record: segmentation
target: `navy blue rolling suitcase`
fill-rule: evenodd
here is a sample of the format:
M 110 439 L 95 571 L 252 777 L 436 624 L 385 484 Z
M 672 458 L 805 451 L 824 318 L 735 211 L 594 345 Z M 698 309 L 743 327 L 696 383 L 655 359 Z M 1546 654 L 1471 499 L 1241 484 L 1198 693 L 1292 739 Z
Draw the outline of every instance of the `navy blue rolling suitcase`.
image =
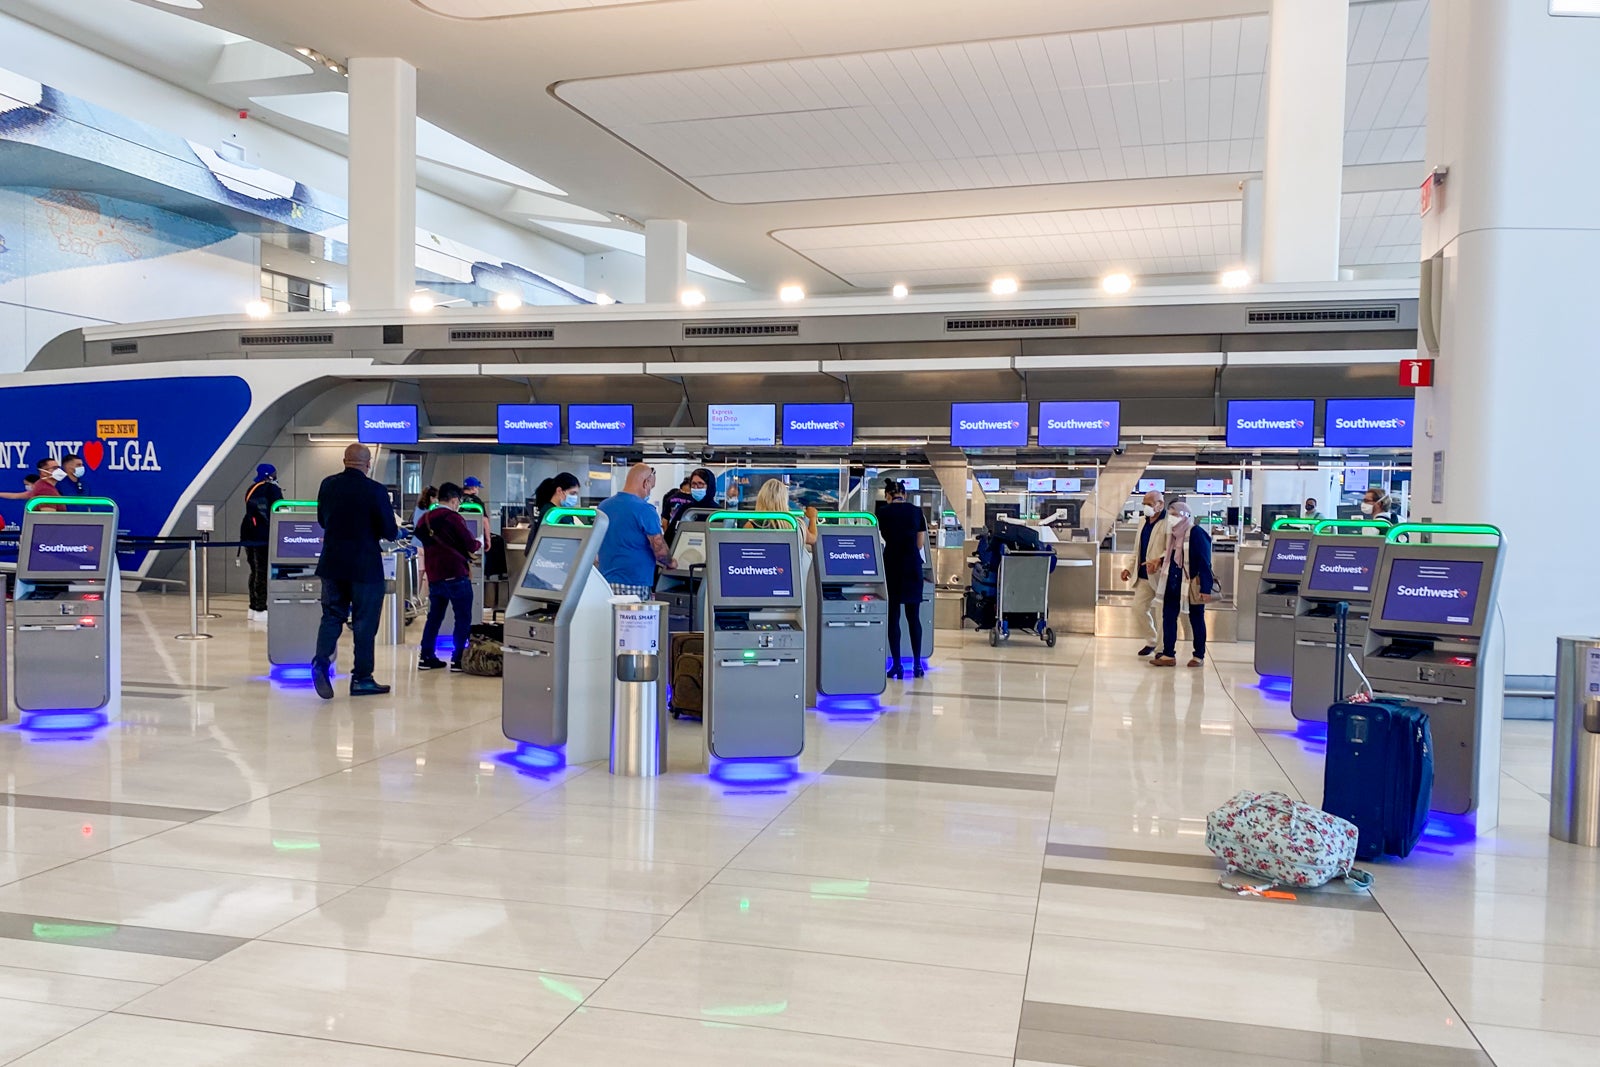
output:
M 1404 701 L 1385 699 L 1362 703 L 1343 701 L 1343 667 L 1347 653 L 1346 604 L 1340 603 L 1336 618 L 1335 643 L 1338 660 L 1334 677 L 1336 702 L 1329 708 L 1323 810 L 1354 823 L 1358 830 L 1357 858 L 1369 860 L 1384 855 L 1407 857 L 1421 836 L 1428 818 L 1434 775 L 1434 759 L 1428 715 L 1419 708 Z

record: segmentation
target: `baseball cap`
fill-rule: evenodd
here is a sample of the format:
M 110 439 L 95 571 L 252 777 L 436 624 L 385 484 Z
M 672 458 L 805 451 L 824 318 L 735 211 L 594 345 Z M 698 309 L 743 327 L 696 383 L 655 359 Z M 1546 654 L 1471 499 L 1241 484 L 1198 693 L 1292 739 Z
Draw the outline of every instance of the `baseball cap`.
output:
M 482 485 L 481 481 L 474 476 L 467 476 L 463 482 L 463 488 L 468 488 L 481 487 Z
M 277 472 L 275 466 L 269 463 L 263 463 L 258 465 L 256 472 L 256 477 L 258 481 L 266 478 L 275 476 Z

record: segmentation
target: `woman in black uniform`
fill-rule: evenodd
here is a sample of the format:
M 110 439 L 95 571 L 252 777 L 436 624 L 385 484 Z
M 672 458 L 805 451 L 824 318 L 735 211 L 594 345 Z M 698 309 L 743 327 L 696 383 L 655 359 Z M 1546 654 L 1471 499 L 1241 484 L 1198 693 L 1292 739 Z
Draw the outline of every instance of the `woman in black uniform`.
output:
M 918 655 L 923 637 L 920 613 L 924 582 L 922 556 L 926 546 L 926 522 L 921 508 L 906 501 L 904 484 L 891 478 L 885 484 L 886 503 L 877 514 L 884 543 L 884 560 L 889 606 L 888 640 L 891 659 L 887 677 L 898 680 L 904 677 L 900 654 L 901 646 L 900 615 L 904 609 L 911 645 L 914 678 L 922 678 L 926 670 Z

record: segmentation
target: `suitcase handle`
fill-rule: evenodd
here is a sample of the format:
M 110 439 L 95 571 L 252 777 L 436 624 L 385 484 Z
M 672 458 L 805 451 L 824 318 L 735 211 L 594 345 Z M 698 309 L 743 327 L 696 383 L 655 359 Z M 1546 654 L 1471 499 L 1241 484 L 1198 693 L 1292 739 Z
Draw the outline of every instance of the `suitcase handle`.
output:
M 1339 703 L 1345 700 L 1343 662 L 1349 658 L 1347 629 L 1349 610 L 1349 603 L 1342 600 L 1336 603 L 1334 626 L 1335 666 L 1333 682 L 1333 695 L 1334 703 Z

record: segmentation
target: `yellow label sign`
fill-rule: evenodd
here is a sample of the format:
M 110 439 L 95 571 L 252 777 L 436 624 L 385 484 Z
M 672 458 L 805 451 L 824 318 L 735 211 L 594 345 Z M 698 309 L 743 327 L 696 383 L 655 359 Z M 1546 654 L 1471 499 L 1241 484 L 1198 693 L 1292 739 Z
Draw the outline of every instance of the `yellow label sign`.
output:
M 102 439 L 121 438 L 134 438 L 139 437 L 138 420 L 96 420 L 96 435 Z

